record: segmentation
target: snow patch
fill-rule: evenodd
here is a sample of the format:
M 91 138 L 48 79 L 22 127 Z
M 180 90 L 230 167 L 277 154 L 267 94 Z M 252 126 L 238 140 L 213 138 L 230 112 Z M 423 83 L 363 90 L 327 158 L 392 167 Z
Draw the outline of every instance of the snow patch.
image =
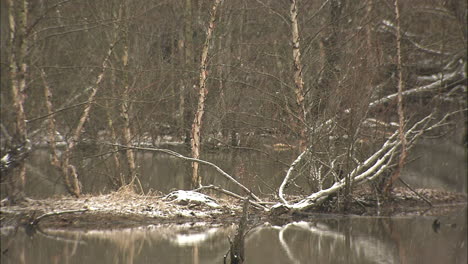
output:
M 173 192 L 172 192 L 165 196 L 164 199 L 166 199 L 181 205 L 187 205 L 191 204 L 194 205 L 199 205 L 203 204 L 213 208 L 219 208 L 220 206 L 215 199 L 212 198 L 206 195 L 194 191 L 190 191 L 178 190 Z

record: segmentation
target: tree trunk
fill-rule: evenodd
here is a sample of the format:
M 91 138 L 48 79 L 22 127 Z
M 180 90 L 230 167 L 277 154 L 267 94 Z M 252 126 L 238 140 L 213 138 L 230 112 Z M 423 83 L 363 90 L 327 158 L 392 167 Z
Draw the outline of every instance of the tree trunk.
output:
M 183 62 L 185 73 L 185 78 L 181 81 L 180 90 L 179 110 L 180 116 L 180 126 L 182 130 L 182 133 L 185 137 L 185 142 L 188 146 L 191 138 L 191 125 L 193 114 L 191 107 L 193 101 L 191 88 L 192 82 L 192 77 L 190 73 L 191 67 L 194 62 L 193 51 L 193 30 L 192 26 L 193 20 L 193 15 L 192 8 L 193 10 L 192 0 L 186 0 L 184 8 L 184 28 L 183 37 L 184 41 L 183 45 L 184 49 L 183 58 Z
M 241 220 L 240 218 L 238 229 L 233 241 L 229 241 L 230 243 L 230 264 L 243 264 L 245 260 L 245 236 L 247 232 L 247 224 L 249 204 L 249 200 L 245 199 L 244 201 L 242 215 Z
M 198 86 L 199 92 L 197 110 L 192 124 L 191 137 L 191 150 L 193 158 L 199 159 L 200 155 L 201 133 L 202 124 L 205 107 L 205 103 L 208 90 L 206 86 L 207 76 L 208 75 L 207 66 L 208 52 L 214 29 L 215 26 L 216 14 L 217 9 L 222 0 L 215 0 L 212 7 L 211 12 L 206 38 L 203 48 L 202 53 L 200 65 L 199 88 Z M 201 178 L 199 174 L 199 168 L 198 163 L 194 162 L 192 165 L 192 183 L 193 187 L 201 185 Z
M 26 117 L 24 109 L 24 102 L 25 98 L 27 65 L 25 59 L 27 48 L 27 40 L 26 35 L 28 3 L 26 0 L 20 1 L 15 1 L 9 0 L 7 4 L 9 8 L 8 12 L 9 26 L 10 31 L 9 42 L 11 51 L 9 55 L 9 63 L 13 105 L 16 117 L 15 126 L 15 131 L 13 140 L 19 145 L 23 145 L 28 144 L 26 121 Z M 17 166 L 17 175 L 10 174 L 7 184 L 7 192 L 8 200 L 13 203 L 24 198 L 24 188 L 26 180 L 26 170 L 23 158 Z
M 84 109 L 78 124 L 73 132 L 71 141 L 67 145 L 61 164 L 61 169 L 68 192 L 75 197 L 79 197 L 81 194 L 81 184 L 78 178 L 78 174 L 74 165 L 70 163 L 70 159 L 75 148 L 81 137 L 84 125 L 88 119 L 92 106 L 92 104 L 99 89 L 101 83 L 104 77 L 105 69 L 107 65 L 113 50 L 114 46 L 117 43 L 112 43 L 110 46 L 101 66 L 102 68 L 99 74 L 95 83 L 91 89 L 91 93 L 88 98 L 88 101 Z
M 400 15 L 398 0 L 394 0 L 394 7 L 396 23 L 396 37 L 397 59 L 398 85 L 397 102 L 397 111 L 399 119 L 399 135 L 401 143 L 401 150 L 398 165 L 395 171 L 387 183 L 385 187 L 385 192 L 389 191 L 395 181 L 399 178 L 407 156 L 407 143 L 404 130 L 405 120 L 403 106 L 403 92 L 404 88 L 402 68 L 401 40 Z
M 123 70 L 123 86 L 124 84 L 123 100 L 121 106 L 121 114 L 124 123 L 123 128 L 124 144 L 127 146 L 131 146 L 133 137 L 132 134 L 130 120 L 131 105 L 129 96 L 130 92 L 129 77 L 128 73 L 129 69 L 128 61 L 129 55 L 129 43 L 128 30 L 129 32 L 128 22 L 125 22 L 122 30 L 123 34 L 123 53 L 121 58 Z M 129 182 L 131 186 L 133 184 L 137 176 L 137 171 L 135 158 L 134 151 L 128 147 L 126 150 L 126 157 L 129 170 L 130 181 Z M 128 8 L 128 4 L 126 1 L 121 4 L 119 15 L 122 21 L 127 21 Z
M 300 41 L 299 33 L 297 17 L 298 16 L 297 9 L 297 5 L 296 0 L 291 0 L 290 15 L 291 21 L 292 45 L 294 68 L 293 70 L 294 72 L 293 76 L 295 84 L 295 91 L 297 107 L 297 113 L 298 123 L 297 127 L 299 131 L 299 147 L 301 152 L 305 150 L 307 146 L 307 130 L 306 119 L 305 98 L 304 83 L 302 75 L 302 67 L 300 47 Z
M 318 81 L 318 87 L 317 94 L 318 102 L 314 109 L 317 114 L 326 114 L 325 110 L 333 112 L 334 108 L 330 108 L 332 100 L 335 102 L 336 98 L 331 98 L 334 86 L 332 82 L 336 80 L 339 70 L 337 66 L 340 55 L 339 39 L 341 24 L 340 24 L 344 2 L 341 0 L 330 0 L 330 13 L 329 20 L 325 22 L 329 26 L 330 30 L 325 30 L 323 36 L 320 40 L 319 47 L 320 45 L 320 57 L 322 73 L 321 74 Z
M 125 181 L 124 174 L 121 172 L 120 155 L 118 148 L 114 146 L 113 149 L 114 153 L 113 154 L 114 170 L 117 174 L 115 175 L 110 176 L 110 179 L 115 188 L 117 189 L 124 185 Z M 116 144 L 118 143 L 118 139 L 115 127 L 112 118 L 110 110 L 110 106 L 108 102 L 106 100 L 106 113 L 108 129 L 109 129 L 112 142 Z

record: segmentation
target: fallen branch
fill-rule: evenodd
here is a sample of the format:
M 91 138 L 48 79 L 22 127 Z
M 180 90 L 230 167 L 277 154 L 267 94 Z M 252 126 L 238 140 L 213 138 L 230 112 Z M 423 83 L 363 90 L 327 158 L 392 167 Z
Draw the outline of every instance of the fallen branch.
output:
M 380 176 L 383 172 L 390 168 L 401 143 L 400 139 L 397 136 L 399 131 L 395 131 L 382 146 L 382 147 L 363 162 L 357 165 L 348 175 L 354 186 L 373 180 Z M 331 187 L 312 194 L 308 196 L 296 203 L 290 204 L 284 199 L 283 192 L 284 187 L 280 187 L 281 192 L 280 196 L 281 204 L 278 204 L 272 207 L 273 211 L 281 207 L 296 210 L 303 210 L 315 205 L 319 204 L 332 194 L 333 194 L 344 188 L 346 184 L 346 177 L 343 177 L 343 179 L 336 181 Z M 421 136 L 423 132 L 428 131 L 437 127 L 449 116 L 449 114 L 445 116 L 440 120 L 431 126 L 427 125 L 433 119 L 432 114 L 427 116 L 414 124 L 411 128 L 406 131 L 405 136 L 408 140 L 409 146 L 413 145 L 417 138 Z M 289 178 L 294 167 L 302 158 L 305 153 L 304 151 L 293 163 L 284 180 L 282 186 L 285 185 Z
M 401 34 L 405 39 L 406 40 L 412 44 L 417 48 L 422 51 L 431 54 L 437 55 L 448 56 L 452 54 L 445 52 L 437 50 L 434 50 L 424 46 L 418 43 L 414 40 L 412 39 L 417 35 L 413 33 L 401 30 L 400 27 L 398 20 L 397 21 L 397 25 L 394 25 L 391 21 L 387 20 L 382 20 L 380 29 L 391 33 L 395 35 Z
M 150 148 L 144 147 L 140 147 L 126 146 L 118 144 L 109 144 L 107 145 L 116 146 L 125 149 L 129 149 L 127 148 L 138 150 L 158 152 L 167 154 L 187 161 L 195 162 L 210 166 L 216 169 L 219 173 L 239 187 L 243 190 L 254 199 L 258 202 L 261 202 L 261 199 L 260 199 L 251 191 L 246 187 L 233 178 L 233 177 L 216 165 L 210 162 L 204 160 L 193 158 L 187 157 L 181 154 L 171 150 L 167 149 Z
M 31 220 L 30 225 L 35 226 L 43 219 L 47 217 L 59 215 L 72 213 L 83 212 L 89 211 L 89 209 L 78 209 L 76 210 L 70 210 L 64 211 L 52 212 L 46 213 L 36 218 L 32 221 Z
M 297 165 L 302 159 L 307 152 L 308 152 L 310 148 L 306 148 L 294 161 L 291 165 L 287 172 L 287 173 L 281 185 L 280 185 L 278 193 L 279 197 L 280 200 L 283 204 L 288 205 L 288 202 L 285 200 L 284 195 L 284 189 L 286 186 L 288 182 L 291 177 L 292 173 Z
M 466 83 L 467 78 L 464 72 L 467 64 L 463 61 L 459 67 L 450 73 L 439 73 L 440 79 L 429 84 L 412 88 L 402 92 L 402 96 L 407 96 L 422 93 L 428 92 L 432 92 L 442 88 L 444 84 L 462 84 Z M 398 97 L 398 93 L 394 93 L 383 97 L 373 101 L 369 103 L 368 108 L 373 109 L 386 103 L 392 102 L 394 100 Z M 316 133 L 321 132 L 324 128 L 329 130 L 332 128 L 330 126 L 336 122 L 336 117 L 333 117 L 318 125 L 312 130 Z M 343 112 L 348 115 L 351 111 L 351 109 L 345 109 Z M 448 92 L 451 93 L 452 91 Z
M 399 181 L 415 194 L 424 201 L 431 207 L 434 205 L 427 199 L 427 198 L 420 194 L 407 183 L 400 177 L 401 178 L 398 178 Z
M 436 90 L 442 87 L 444 83 L 450 83 L 462 79 L 466 80 L 466 78 L 463 78 L 462 71 L 461 73 L 459 69 L 453 72 L 446 75 L 441 79 L 430 84 L 413 88 L 402 92 L 403 96 L 409 95 Z M 374 101 L 369 104 L 369 108 L 373 108 L 375 107 L 394 100 L 398 95 L 398 93 L 394 93 Z
M 194 190 L 194 191 L 198 192 L 204 190 L 208 190 L 210 189 L 215 190 L 230 196 L 236 198 L 240 200 L 245 200 L 245 198 L 235 193 L 222 188 L 218 186 L 213 185 L 210 185 L 206 186 L 202 186 Z M 259 203 L 252 201 L 249 200 L 249 202 L 253 205 L 266 211 L 268 210 L 267 208 Z

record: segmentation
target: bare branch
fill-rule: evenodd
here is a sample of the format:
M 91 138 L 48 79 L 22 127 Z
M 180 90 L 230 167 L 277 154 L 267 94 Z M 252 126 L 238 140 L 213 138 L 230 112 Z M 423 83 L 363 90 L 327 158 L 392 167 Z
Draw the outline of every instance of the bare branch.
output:
M 236 198 L 240 200 L 245 200 L 245 197 L 243 197 L 235 193 L 228 190 L 222 188 L 218 186 L 213 185 L 209 185 L 207 186 L 202 186 L 194 190 L 196 192 L 209 189 L 215 190 L 230 196 Z M 252 201 L 249 200 L 250 203 L 255 206 L 264 210 L 268 210 L 266 207 L 256 202 Z
M 279 189 L 278 193 L 280 201 L 286 205 L 288 205 L 288 202 L 285 200 L 284 195 L 284 189 L 286 186 L 291 177 L 292 173 L 297 165 L 302 159 L 307 152 L 309 152 L 309 148 L 308 148 L 302 152 L 294 161 L 291 165 L 287 172 L 287 173 Z
M 444 78 L 427 85 L 416 87 L 409 90 L 404 91 L 401 95 L 410 95 L 424 92 L 428 92 L 442 88 L 443 84 L 446 83 L 450 83 L 456 81 L 460 79 L 461 75 L 460 71 L 455 71 L 453 72 L 448 74 L 444 76 Z M 374 101 L 369 104 L 369 107 L 372 108 L 382 104 L 387 103 L 395 99 L 398 95 L 398 93 L 394 93 L 394 94 L 389 95 Z
M 349 173 L 350 178 L 354 185 L 358 185 L 368 181 L 373 180 L 379 176 L 390 167 L 394 159 L 395 154 L 400 146 L 401 142 L 398 137 L 398 131 L 395 131 L 392 136 L 389 137 L 379 150 L 378 150 L 365 161 L 355 167 L 356 168 Z M 336 182 L 330 187 L 310 195 L 298 202 L 293 204 L 288 204 L 283 197 L 280 201 L 288 208 L 298 210 L 302 210 L 318 204 L 330 195 L 335 193 L 344 188 L 346 184 L 346 176 L 344 178 Z M 431 114 L 422 119 L 417 122 L 405 133 L 405 137 L 409 137 L 408 144 L 414 144 L 416 139 L 421 136 L 423 132 L 428 131 L 439 125 L 442 120 L 428 127 L 426 126 L 433 118 L 433 114 Z M 298 157 L 295 162 L 301 159 Z M 443 119 L 444 119 L 448 116 L 446 115 Z M 284 178 L 290 178 L 288 176 Z
M 204 160 L 193 158 L 187 157 L 181 154 L 171 150 L 167 149 L 148 148 L 144 147 L 134 147 L 126 146 L 118 144 L 109 144 L 107 145 L 116 146 L 125 149 L 129 148 L 131 149 L 148 151 L 159 152 L 167 154 L 187 161 L 195 162 L 210 166 L 216 169 L 219 173 L 239 187 L 243 190 L 254 199 L 258 202 L 262 202 L 261 201 L 257 196 L 253 194 L 253 192 L 233 178 L 233 177 L 216 165 L 210 162 Z

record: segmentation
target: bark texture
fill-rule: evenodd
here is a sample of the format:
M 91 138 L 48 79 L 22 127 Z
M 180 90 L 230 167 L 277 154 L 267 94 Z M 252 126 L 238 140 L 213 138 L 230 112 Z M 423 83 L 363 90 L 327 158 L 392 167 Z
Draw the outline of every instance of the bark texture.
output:
M 293 75 L 295 86 L 295 92 L 297 108 L 297 112 L 299 139 L 299 147 L 302 152 L 306 149 L 307 135 L 306 115 L 305 102 L 305 96 L 304 83 L 302 73 L 302 67 L 300 47 L 300 40 L 298 24 L 298 13 L 296 0 L 291 0 L 290 14 L 291 22 L 292 49 L 293 61 L 294 65 L 293 71 Z
M 200 158 L 201 131 L 202 127 L 203 116 L 205 111 L 205 103 L 208 92 L 206 85 L 207 78 L 208 74 L 207 68 L 208 60 L 208 53 L 214 29 L 215 28 L 216 14 L 218 7 L 222 0 L 215 0 L 212 7 L 210 15 L 210 19 L 207 31 L 205 43 L 204 42 L 201 58 L 200 66 L 199 85 L 198 90 L 199 88 L 198 102 L 194 120 L 193 119 L 191 134 L 191 147 L 192 157 L 196 159 Z M 193 162 L 192 165 L 192 186 L 201 186 L 201 178 L 199 174 L 199 168 L 198 163 Z
M 9 31 L 10 29 L 9 42 L 10 53 L 8 59 L 10 71 L 10 82 L 13 105 L 15 113 L 15 126 L 13 139 L 17 145 L 29 145 L 26 123 L 26 116 L 24 108 L 24 104 L 26 91 L 26 76 L 28 66 L 25 59 L 27 50 L 27 38 L 26 33 L 28 10 L 28 3 L 26 0 L 18 1 L 7 0 L 8 10 Z M 24 198 L 24 188 L 26 180 L 26 170 L 23 158 L 16 166 L 16 172 L 9 175 L 7 182 L 7 191 L 8 199 L 13 203 Z M 23 151 L 29 152 L 29 147 L 23 149 Z
M 398 0 L 394 0 L 394 5 L 396 25 L 396 38 L 397 60 L 398 85 L 397 102 L 397 111 L 399 119 L 399 136 L 401 143 L 401 150 L 398 164 L 397 168 L 387 183 L 385 187 L 385 191 L 389 192 L 388 191 L 392 186 L 395 181 L 400 177 L 401 171 L 405 163 L 407 155 L 407 141 L 405 135 L 404 129 L 405 123 L 405 119 L 403 105 L 403 94 L 404 86 L 402 64 L 401 39 L 400 14 Z

